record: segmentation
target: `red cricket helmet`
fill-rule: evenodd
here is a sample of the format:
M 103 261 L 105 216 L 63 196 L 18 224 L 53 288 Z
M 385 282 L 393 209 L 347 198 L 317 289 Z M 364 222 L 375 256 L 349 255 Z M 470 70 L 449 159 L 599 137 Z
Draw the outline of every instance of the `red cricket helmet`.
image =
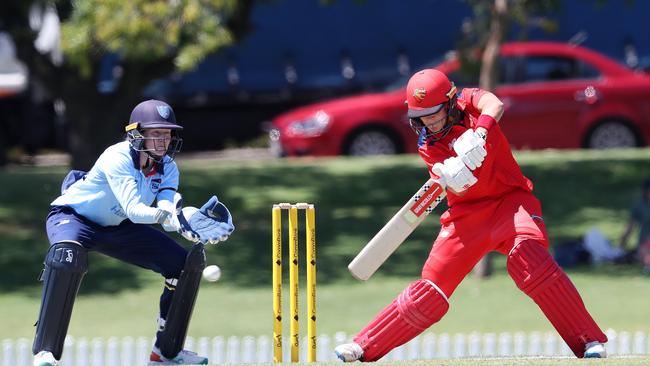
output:
M 442 109 L 452 99 L 456 92 L 456 88 L 453 83 L 449 80 L 445 74 L 435 69 L 424 69 L 414 74 L 410 79 L 407 85 L 406 92 L 406 103 L 408 107 L 408 118 L 417 118 L 436 113 Z

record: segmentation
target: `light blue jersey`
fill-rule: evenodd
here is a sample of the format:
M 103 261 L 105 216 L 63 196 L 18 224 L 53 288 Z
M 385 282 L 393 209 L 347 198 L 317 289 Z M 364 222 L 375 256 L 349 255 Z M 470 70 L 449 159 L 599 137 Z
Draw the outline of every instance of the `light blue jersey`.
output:
M 67 206 L 73 208 L 77 213 L 102 226 L 112 226 L 117 225 L 127 218 L 136 223 L 149 224 L 156 223 L 160 214 L 160 209 L 151 206 L 155 200 L 173 202 L 173 197 L 178 188 L 179 174 L 176 163 L 168 155 L 164 157 L 165 164 L 156 164 L 155 173 L 145 176 L 139 168 L 139 153 L 132 149 L 128 141 L 123 141 L 109 147 L 103 152 L 85 178 L 76 182 L 68 188 L 66 192 L 50 204 L 54 206 Z

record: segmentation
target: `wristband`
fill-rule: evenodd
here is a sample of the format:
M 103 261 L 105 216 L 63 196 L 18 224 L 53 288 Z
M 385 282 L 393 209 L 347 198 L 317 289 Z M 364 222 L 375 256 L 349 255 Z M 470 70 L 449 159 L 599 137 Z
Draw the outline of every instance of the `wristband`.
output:
M 497 123 L 497 122 L 492 116 L 484 114 L 481 114 L 478 119 L 476 126 L 476 128 L 481 127 L 482 127 L 489 131 L 493 125 Z

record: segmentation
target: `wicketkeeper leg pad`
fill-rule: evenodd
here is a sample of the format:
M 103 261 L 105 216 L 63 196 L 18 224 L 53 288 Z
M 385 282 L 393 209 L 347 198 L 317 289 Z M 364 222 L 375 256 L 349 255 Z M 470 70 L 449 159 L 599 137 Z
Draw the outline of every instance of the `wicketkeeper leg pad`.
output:
M 421 279 L 412 283 L 389 305 L 379 313 L 375 319 L 354 338 L 354 342 L 360 345 L 364 352 L 362 361 L 376 361 L 395 348 L 407 342 L 441 319 L 447 311 L 449 307 L 448 299 L 436 285 L 429 280 Z
M 52 353 L 56 359 L 60 359 L 71 316 L 73 306 L 79 287 L 88 267 L 87 250 L 78 243 L 68 242 L 59 242 L 50 247 L 45 260 L 45 267 L 40 278 L 43 282 L 42 299 L 38 321 L 36 325 L 36 333 L 32 349 L 34 354 L 44 350 Z
M 533 240 L 525 240 L 512 249 L 508 256 L 507 263 L 508 272 L 518 287 L 525 293 L 534 300 L 576 356 L 582 358 L 584 354 L 586 344 L 593 341 L 606 342 L 607 338 L 588 312 L 578 292 L 568 277 L 557 264 L 544 246 Z
M 181 350 L 185 341 L 189 324 L 197 295 L 202 274 L 202 272 L 206 265 L 206 259 L 203 244 L 197 243 L 192 248 L 186 257 L 186 261 L 175 288 L 163 330 L 158 334 L 159 346 L 163 356 L 170 359 L 175 357 Z

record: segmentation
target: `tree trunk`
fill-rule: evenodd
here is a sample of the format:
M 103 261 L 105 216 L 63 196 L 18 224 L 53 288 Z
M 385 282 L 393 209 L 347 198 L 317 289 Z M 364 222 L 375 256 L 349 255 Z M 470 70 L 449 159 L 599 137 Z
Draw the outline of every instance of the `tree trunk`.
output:
M 72 160 L 71 165 L 73 169 L 87 170 L 91 168 L 98 156 L 110 145 L 120 141 L 125 135 L 124 127 L 127 125 L 132 108 L 141 101 L 141 88 L 152 79 L 155 71 L 157 77 L 172 68 L 149 64 L 141 66 L 135 66 L 131 64 L 123 64 L 124 76 L 119 81 L 117 89 L 111 94 L 103 94 L 99 92 L 95 83 L 96 77 L 92 77 L 88 80 L 84 80 L 78 77 L 70 79 L 63 92 L 67 108 L 66 113 L 68 128 L 69 149 Z
M 482 59 L 482 64 L 479 82 L 479 87 L 485 90 L 494 91 L 497 81 L 499 51 L 504 35 L 507 24 L 507 0 L 495 0 L 492 15 L 489 34 L 483 54 Z
M 71 155 L 71 169 L 89 170 L 97 158 L 108 146 L 121 140 L 123 129 L 128 120 L 128 107 L 115 102 L 112 98 L 98 94 L 96 90 L 90 90 L 83 98 L 83 103 L 66 100 L 67 111 L 69 151 Z
M 111 93 L 99 93 L 97 86 L 100 59 L 96 61 L 93 74 L 87 78 L 81 77 L 76 70 L 65 65 L 58 67 L 53 65 L 31 48 L 24 46 L 25 52 L 33 56 L 29 64 L 33 73 L 31 77 L 36 77 L 44 83 L 51 94 L 60 96 L 65 103 L 66 109 L 65 115 L 68 145 L 66 149 L 71 155 L 71 167 L 74 169 L 89 170 L 97 158 L 108 146 L 121 140 L 132 108 L 141 101 L 142 88 L 155 78 L 170 74 L 173 69 L 172 57 L 163 58 L 151 63 L 122 63 L 123 76 L 117 82 L 117 89 Z
M 479 87 L 485 90 L 494 91 L 496 87 L 498 78 L 498 63 L 500 46 L 502 42 L 507 24 L 507 0 L 495 0 L 490 27 L 490 31 L 482 58 L 482 63 L 479 82 Z M 490 276 L 493 270 L 492 259 L 492 254 L 489 253 L 478 262 L 474 268 L 474 275 L 479 278 L 486 278 Z

